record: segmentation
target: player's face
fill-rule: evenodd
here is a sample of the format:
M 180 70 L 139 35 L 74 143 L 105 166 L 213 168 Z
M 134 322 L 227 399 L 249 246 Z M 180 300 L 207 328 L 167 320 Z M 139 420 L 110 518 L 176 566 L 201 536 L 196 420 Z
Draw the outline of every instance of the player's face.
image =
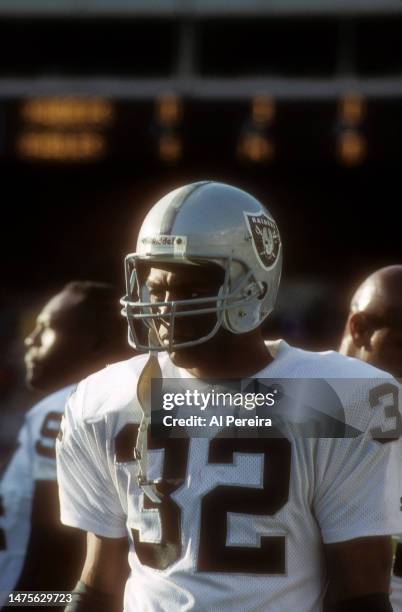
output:
M 37 317 L 35 328 L 25 339 L 26 351 L 25 355 L 26 379 L 29 386 L 39 390 L 47 391 L 59 388 L 72 381 L 71 374 L 76 371 L 78 365 L 85 356 L 87 348 L 85 344 L 85 337 L 76 325 L 75 313 L 74 309 L 78 298 L 67 292 L 62 292 L 50 300 Z
M 145 271 L 145 283 L 148 288 L 151 302 L 169 301 L 213 297 L 217 295 L 223 282 L 223 270 L 216 266 L 205 267 L 180 264 L 159 264 Z M 208 334 L 215 326 L 217 319 L 216 313 L 186 316 L 176 316 L 174 324 L 174 343 L 182 343 L 196 340 Z M 164 313 L 168 313 L 168 307 L 160 307 L 157 312 L 162 315 L 161 320 L 157 322 L 158 333 L 161 341 L 167 345 L 169 340 L 169 330 L 171 323 L 169 317 L 162 318 Z M 178 306 L 177 311 L 190 309 L 194 310 L 204 308 L 205 305 L 196 305 L 186 306 Z M 175 351 L 183 354 L 197 347 L 191 347 Z M 215 301 L 210 301 L 206 306 L 215 307 Z
M 370 345 L 371 345 L 367 360 L 373 365 L 390 373 L 397 378 L 402 378 L 402 328 L 398 327 L 388 327 L 384 326 L 374 331 L 371 337 Z

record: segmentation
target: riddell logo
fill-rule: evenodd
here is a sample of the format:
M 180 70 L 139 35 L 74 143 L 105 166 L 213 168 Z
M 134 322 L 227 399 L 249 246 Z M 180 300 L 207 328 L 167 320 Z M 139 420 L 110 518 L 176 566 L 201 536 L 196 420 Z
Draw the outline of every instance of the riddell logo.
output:
M 270 269 L 275 263 L 277 259 L 280 247 L 280 238 L 278 229 L 275 222 L 263 212 L 256 214 L 244 212 L 245 217 L 251 236 L 255 253 L 262 266 L 266 269 Z
M 171 236 L 161 235 L 159 236 L 143 238 L 142 243 L 146 245 L 159 246 L 172 246 L 175 244 L 176 236 Z
M 141 242 L 147 254 L 157 254 L 161 253 L 166 254 L 172 254 L 175 256 L 185 256 L 187 245 L 187 236 L 167 235 L 157 235 L 142 238 Z

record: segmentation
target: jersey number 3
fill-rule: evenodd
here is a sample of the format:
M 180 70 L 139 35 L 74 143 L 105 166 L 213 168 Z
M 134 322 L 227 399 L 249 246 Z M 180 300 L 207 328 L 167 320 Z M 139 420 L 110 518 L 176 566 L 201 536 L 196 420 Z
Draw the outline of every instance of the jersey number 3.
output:
M 245 439 L 217 437 L 209 443 L 208 464 L 233 464 L 234 453 L 263 455 L 263 484 L 261 488 L 227 485 L 218 485 L 202 497 L 200 533 L 197 570 L 201 572 L 220 572 L 283 575 L 286 571 L 286 545 L 285 536 L 260 536 L 260 547 L 227 545 L 228 512 L 254 516 L 273 516 L 288 502 L 291 464 L 291 444 L 286 438 Z M 139 530 L 132 530 L 136 553 L 141 563 L 150 567 L 161 570 L 165 569 L 181 557 L 181 509 L 169 496 L 182 485 L 186 476 L 189 446 L 189 439 L 151 439 L 149 443 L 149 449 L 165 449 L 162 481 L 157 487 L 164 496 L 161 504 L 154 504 L 144 494 L 144 510 L 151 509 L 159 511 L 162 530 L 161 543 L 141 542 Z M 138 427 L 130 423 L 116 437 L 116 460 L 128 460 L 127 454 L 119 452 L 129 439 L 135 440 Z

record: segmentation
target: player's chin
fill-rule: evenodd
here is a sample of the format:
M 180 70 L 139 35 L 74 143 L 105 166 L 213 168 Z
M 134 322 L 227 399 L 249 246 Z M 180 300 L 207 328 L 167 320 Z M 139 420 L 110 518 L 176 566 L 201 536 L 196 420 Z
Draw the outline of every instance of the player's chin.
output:
M 38 378 L 38 367 L 34 362 L 27 358 L 25 358 L 25 381 L 27 386 L 31 388 L 34 388 L 34 386 Z
M 199 366 L 201 362 L 205 361 L 206 349 L 206 342 L 204 343 L 192 344 L 192 345 L 174 348 L 169 352 L 169 356 L 171 360 L 176 366 L 185 368 L 189 368 L 193 366 Z
M 26 371 L 25 378 L 25 382 L 28 388 L 32 390 L 36 390 L 40 388 L 41 382 L 41 377 L 39 373 L 34 369 L 27 369 Z
M 175 349 L 172 349 L 169 353 L 170 360 L 178 367 L 189 368 L 193 366 L 197 361 L 194 355 L 194 350 L 191 350 L 191 348 L 179 348 Z
M 187 348 L 192 348 L 192 344 L 198 340 L 199 336 L 195 336 L 191 331 L 181 332 L 175 333 L 173 340 L 174 346 L 178 346 L 177 350 L 184 350 Z M 163 346 L 169 349 L 170 338 L 168 333 L 164 332 L 159 334 L 160 340 Z M 179 346 L 183 344 L 185 346 Z
M 35 365 L 35 367 L 30 368 L 26 368 L 25 382 L 28 388 L 35 391 L 44 392 L 50 391 L 53 387 L 53 381 L 51 377 L 47 375 L 46 370 L 43 370 L 39 365 Z

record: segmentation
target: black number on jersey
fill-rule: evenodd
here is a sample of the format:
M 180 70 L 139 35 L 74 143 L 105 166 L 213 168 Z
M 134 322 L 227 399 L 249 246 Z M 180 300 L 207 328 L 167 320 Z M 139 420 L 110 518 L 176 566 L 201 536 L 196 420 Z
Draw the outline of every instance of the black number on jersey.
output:
M 289 495 L 291 460 L 291 443 L 285 438 L 248 439 L 226 438 L 216 438 L 210 442 L 208 462 L 212 464 L 233 463 L 234 453 L 264 455 L 263 488 L 219 485 L 202 498 L 199 552 L 197 567 L 198 571 L 211 572 L 230 572 L 280 575 L 286 572 L 286 547 L 285 536 L 261 536 L 261 547 L 226 546 L 228 511 L 250 515 L 273 516 L 287 503 Z M 181 514 L 179 506 L 170 498 L 171 494 L 183 484 L 187 469 L 189 445 L 189 439 L 161 439 L 149 438 L 148 446 L 150 450 L 165 449 L 162 481 L 156 486 L 164 496 L 161 503 L 155 504 L 144 494 L 144 510 L 154 509 L 159 511 L 162 530 L 161 543 L 142 543 L 138 530 L 132 529 L 135 551 L 141 563 L 155 569 L 164 570 L 182 556 L 181 531 Z M 133 451 L 138 431 L 138 425 L 127 424 L 115 439 L 116 462 L 133 461 Z
M 6 539 L 4 530 L 0 528 L 0 551 L 6 550 Z M 5 514 L 2 496 L 0 496 L 0 517 L 4 516 Z
M 41 439 L 38 440 L 35 447 L 38 454 L 52 459 L 56 459 L 55 450 L 55 441 L 58 435 L 63 414 L 55 411 L 47 414 L 42 425 L 40 432 Z M 48 440 L 48 444 L 44 443 Z
M 234 452 L 264 455 L 263 487 L 259 489 L 250 487 L 219 485 L 203 497 L 202 502 L 199 554 L 198 559 L 198 570 L 208 572 L 230 572 L 284 575 L 286 571 L 286 545 L 285 536 L 261 536 L 261 542 L 259 547 L 226 546 L 228 512 L 250 515 L 273 516 L 288 502 L 289 492 L 291 457 L 291 444 L 287 439 L 281 438 L 251 439 L 221 438 L 217 437 L 210 442 L 208 462 L 212 464 L 222 464 L 233 463 Z
M 149 543 L 141 541 L 139 531 L 134 529 L 131 530 L 136 553 L 141 563 L 155 569 L 165 569 L 181 557 L 181 514 L 179 506 L 171 499 L 170 495 L 183 484 L 187 469 L 189 441 L 187 438 L 179 439 L 167 439 L 161 440 L 148 436 L 148 446 L 150 450 L 164 449 L 164 462 L 162 480 L 158 485 L 158 490 L 164 495 L 161 504 L 155 504 L 144 494 L 143 510 L 155 509 L 159 511 L 161 523 L 162 537 L 160 543 Z M 128 424 L 118 434 L 115 441 L 116 462 L 125 462 L 133 460 L 133 452 L 138 432 L 138 425 Z
M 160 440 L 153 438 L 149 438 L 148 446 L 149 450 L 164 449 L 164 462 L 162 480 L 157 486 L 158 490 L 163 494 L 162 504 L 155 504 L 144 494 L 144 510 L 156 509 L 160 512 L 162 535 L 160 543 L 146 543 L 140 541 L 139 532 L 133 528 L 132 532 L 136 553 L 141 563 L 156 569 L 165 569 L 180 558 L 182 553 L 181 546 L 181 514 L 180 507 L 171 499 L 170 495 L 183 484 L 187 470 L 189 439 L 166 439 Z
M 372 437 L 374 440 L 383 444 L 397 440 L 401 436 L 402 430 L 402 421 L 398 401 L 398 387 L 389 383 L 384 383 L 370 390 L 369 395 L 370 406 L 375 409 L 383 409 L 384 418 L 388 420 L 389 427 L 383 429 L 379 427 L 371 430 Z M 390 403 L 384 405 L 382 400 L 390 395 L 392 399 Z

